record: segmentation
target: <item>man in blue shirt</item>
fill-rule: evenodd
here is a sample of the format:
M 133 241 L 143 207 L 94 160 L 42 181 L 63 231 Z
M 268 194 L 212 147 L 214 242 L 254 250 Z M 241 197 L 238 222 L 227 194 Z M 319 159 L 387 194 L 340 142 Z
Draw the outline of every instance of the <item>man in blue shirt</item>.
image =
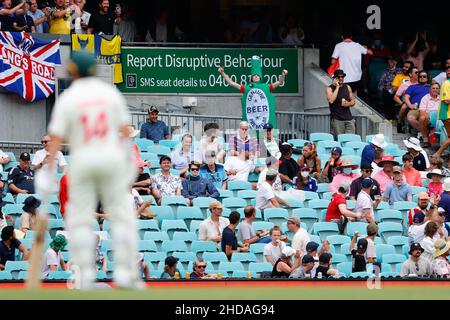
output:
M 419 118 L 419 106 L 421 101 L 424 96 L 430 93 L 430 85 L 428 84 L 429 78 L 429 74 L 423 70 L 419 72 L 418 79 L 418 84 L 414 84 L 409 86 L 405 92 L 404 100 L 407 108 L 405 114 L 409 123 L 410 123 L 412 127 L 418 130 L 420 129 Z
M 148 122 L 144 123 L 141 128 L 140 137 L 141 138 L 152 140 L 154 143 L 158 143 L 161 140 L 167 139 L 165 140 L 171 139 L 167 125 L 162 121 L 158 119 L 159 110 L 155 106 L 151 106 L 148 112 L 149 117 L 148 118 Z
M 25 194 L 31 194 L 35 193 L 34 182 L 34 171 L 30 168 L 31 164 L 31 158 L 29 153 L 25 152 L 20 155 L 19 161 L 19 165 L 11 170 L 8 176 L 8 186 L 10 191 L 14 196 L 20 193 Z
M 187 204 L 191 205 L 193 200 L 198 197 L 209 197 L 217 199 L 220 194 L 210 180 L 206 180 L 202 178 L 199 174 L 201 163 L 191 162 L 189 165 L 189 175 L 182 183 L 182 195 L 186 200 Z
M 445 222 L 450 222 L 450 178 L 446 178 L 444 181 L 443 188 L 443 192 L 441 196 L 440 200 L 438 204 L 438 207 L 444 209 L 446 218 L 445 217 Z
M 227 189 L 227 176 L 223 165 L 216 163 L 216 154 L 215 150 L 205 151 L 205 161 L 207 163 L 203 165 L 200 169 L 200 174 L 203 179 L 210 180 L 213 184 L 217 190 L 223 189 Z
M 387 187 L 383 196 L 384 200 L 389 202 L 390 205 L 392 205 L 396 202 L 401 201 L 412 201 L 412 190 L 409 184 L 403 181 L 404 180 L 402 170 L 402 168 L 396 165 L 393 169 L 393 181 Z
M 384 135 L 380 133 L 374 136 L 373 137 L 369 145 L 366 145 L 363 150 L 361 156 L 361 162 L 360 166 L 367 165 L 365 164 L 371 165 L 374 160 L 375 152 L 378 148 L 382 153 L 383 149 L 387 147 L 388 143 L 386 143 Z

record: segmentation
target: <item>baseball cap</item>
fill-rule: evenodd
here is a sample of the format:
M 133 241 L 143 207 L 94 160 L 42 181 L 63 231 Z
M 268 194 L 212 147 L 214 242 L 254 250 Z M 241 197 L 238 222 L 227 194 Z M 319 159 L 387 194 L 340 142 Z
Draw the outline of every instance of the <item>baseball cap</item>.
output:
M 363 163 L 360 168 L 362 169 L 360 170 L 371 170 L 373 169 L 371 165 L 372 164 L 367 163 Z
M 269 123 L 266 123 L 263 127 L 263 129 L 272 130 L 273 129 L 273 125 Z
M 157 107 L 155 106 L 151 106 L 148 110 L 148 112 L 149 114 L 154 112 L 159 113 L 159 111 Z
M 421 223 L 423 222 L 425 218 L 425 214 L 423 212 L 419 212 L 415 214 L 413 218 L 413 222 L 416 224 Z
M 313 257 L 307 254 L 308 255 L 304 255 L 302 259 L 302 264 L 314 263 L 315 261 Z
M 302 225 L 301 224 L 300 219 L 296 216 L 292 216 L 288 218 L 287 222 L 291 222 L 297 225 L 298 226 Z
M 393 173 L 402 173 L 402 168 L 399 166 L 394 166 L 393 171 Z
M 357 245 L 357 250 L 361 252 L 365 252 L 367 249 L 368 243 L 366 239 L 362 238 L 358 240 Z
M 26 152 L 24 152 L 20 154 L 20 160 L 25 161 L 30 161 L 31 159 L 30 154 Z
M 296 252 L 296 250 L 291 247 L 287 246 L 282 250 L 282 255 L 286 256 L 284 257 L 289 257 L 293 256 Z
M 167 256 L 165 260 L 165 264 L 169 266 L 170 267 L 174 266 L 178 261 L 179 259 L 175 257 L 171 256 Z
M 325 252 L 321 254 L 319 258 L 319 262 L 322 263 L 326 263 L 330 262 L 330 261 L 332 257 L 333 256 L 329 253 Z
M 285 152 L 289 151 L 293 149 L 292 145 L 287 143 L 283 143 L 280 147 L 280 152 L 284 153 Z
M 216 208 L 223 209 L 224 207 L 224 205 L 218 201 L 216 200 L 214 201 L 212 201 L 209 205 L 209 209 L 211 210 Z
M 373 184 L 373 180 L 370 178 L 364 178 L 361 183 L 363 188 L 368 188 L 372 186 Z
M 341 183 L 339 188 L 341 189 L 341 187 L 344 191 L 348 191 L 350 188 L 350 184 L 347 182 L 343 182 Z
M 313 241 L 310 241 L 306 246 L 306 250 L 309 254 L 309 252 L 313 252 L 317 250 L 319 246 L 319 244 Z
M 336 153 L 342 155 L 342 149 L 339 147 L 334 147 L 331 151 L 331 153 Z

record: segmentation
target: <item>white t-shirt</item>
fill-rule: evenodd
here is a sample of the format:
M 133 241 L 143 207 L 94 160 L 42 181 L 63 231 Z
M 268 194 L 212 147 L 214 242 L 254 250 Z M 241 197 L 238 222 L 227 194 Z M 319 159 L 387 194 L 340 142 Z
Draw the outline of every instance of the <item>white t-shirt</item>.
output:
M 335 46 L 332 57 L 339 60 L 340 69 L 342 69 L 346 75 L 344 82 L 346 83 L 355 82 L 361 80 L 362 72 L 361 65 L 362 59 L 361 54 L 367 54 L 367 49 L 358 43 L 351 41 L 352 42 L 343 41 Z
M 130 121 L 130 116 L 128 112 L 126 101 L 116 87 L 94 77 L 88 77 L 74 81 L 70 87 L 62 93 L 60 97 L 56 102 L 49 126 L 49 134 L 61 137 L 71 146 L 71 154 L 75 160 L 77 154 L 88 154 L 103 155 L 109 159 L 111 154 L 117 154 L 121 153 L 123 148 L 120 143 L 119 133 L 122 126 L 127 125 Z
M 249 173 L 253 171 L 255 167 L 252 161 L 250 160 L 241 160 L 240 158 L 236 157 L 227 157 L 226 162 L 225 160 L 224 167 L 225 171 L 235 170 L 237 171 L 236 175 L 228 175 L 228 180 L 231 181 L 237 180 L 238 181 L 248 181 L 248 179 Z
M 6 158 L 9 156 L 6 154 L 1 150 L 0 151 L 0 157 L 1 159 Z M 3 166 L 4 165 L 0 164 L 0 172 L 4 171 L 3 170 Z
M 219 224 L 218 229 L 216 224 L 211 220 L 211 217 L 209 217 L 200 223 L 199 227 L 199 231 L 198 234 L 200 242 L 201 241 L 207 241 L 209 237 L 210 238 L 216 237 L 218 235 L 222 235 L 223 229 L 229 225 L 229 219 L 224 217 L 219 217 Z
M 46 156 L 49 154 L 47 150 L 43 149 L 41 149 L 36 152 L 32 162 L 32 166 L 36 166 L 43 162 Z M 67 163 L 61 151 L 57 151 L 55 155 L 55 159 L 54 161 L 56 166 L 63 167 L 67 165 Z M 48 165 L 44 165 L 45 168 Z
M 310 237 L 306 230 L 305 230 L 302 228 L 300 228 L 295 234 L 293 237 L 291 245 L 292 248 L 296 250 L 303 250 L 306 254 L 306 246 L 310 241 Z
M 357 197 L 355 211 L 358 212 L 362 213 L 366 209 L 370 209 L 370 213 L 372 218 L 374 219 L 374 215 L 372 203 L 372 200 L 369 194 L 368 194 L 362 190 L 361 191 Z M 362 218 L 361 221 L 363 222 L 367 222 L 366 218 Z
M 414 225 L 416 224 L 411 225 L 408 229 L 408 235 L 410 239 L 410 241 L 419 243 L 423 240 L 425 236 L 424 232 L 426 224 L 430 221 L 428 221 L 421 225 Z
M 259 175 L 258 182 L 257 184 L 258 188 L 265 182 L 266 182 L 266 175 L 268 171 L 268 168 L 264 168 L 260 173 Z M 275 191 L 282 191 L 282 183 L 281 179 L 279 175 L 277 175 L 275 182 L 272 186 L 272 189 Z
M 51 270 L 50 266 L 54 265 L 58 266 L 59 265 L 62 258 L 61 256 L 61 252 L 60 250 L 57 254 L 52 248 L 48 248 L 46 252 L 45 253 L 43 261 L 44 261 L 43 268 L 43 272 L 46 278 L 48 275 L 49 271 L 51 271 Z
M 366 260 L 369 258 L 376 258 L 376 247 L 374 242 L 372 239 L 366 238 L 366 239 L 368 243 L 366 251 L 364 255 Z
M 445 80 L 447 80 L 446 72 L 442 72 L 439 74 L 434 78 L 432 79 L 434 80 L 438 83 L 441 87 L 442 85 L 443 84 Z
M 272 257 L 275 263 L 281 256 L 282 251 L 286 245 L 285 244 L 284 242 L 280 241 L 278 246 L 274 246 L 271 242 L 267 244 L 266 245 L 264 248 L 264 256 L 272 256 Z
M 271 185 L 267 182 L 263 182 L 259 187 L 256 197 L 256 208 L 262 210 L 273 207 L 272 206 L 272 204 L 269 200 L 275 198 L 275 195 Z
M 139 208 L 143 203 L 144 202 L 142 198 L 139 194 L 135 189 L 132 189 L 131 194 L 129 194 L 129 198 L 132 203 L 133 207 L 135 210 L 139 209 Z
M 424 251 L 421 256 L 427 259 L 430 263 L 434 261 L 433 255 L 435 251 L 434 243 L 435 241 L 431 238 L 427 236 L 420 242 L 421 247 L 425 250 Z

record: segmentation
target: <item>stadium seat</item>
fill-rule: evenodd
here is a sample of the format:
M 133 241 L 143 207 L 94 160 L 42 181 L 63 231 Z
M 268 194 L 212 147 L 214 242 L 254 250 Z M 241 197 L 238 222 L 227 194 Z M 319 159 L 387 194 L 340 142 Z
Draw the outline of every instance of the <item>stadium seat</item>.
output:
M 380 275 L 381 278 L 397 278 L 401 277 L 400 273 L 396 272 L 381 272 Z
M 193 241 L 191 247 L 191 251 L 197 254 L 197 257 L 201 257 L 204 252 L 215 252 L 219 251 L 217 249 L 216 243 L 212 241 Z
M 344 157 L 344 158 L 348 156 L 355 156 L 355 150 L 353 148 L 347 147 L 342 147 L 342 157 Z
M 318 190 L 317 188 L 317 193 L 324 193 L 329 191 L 330 183 L 319 183 L 317 184 Z
M 204 220 L 205 218 L 203 215 L 202 210 L 194 205 L 193 207 L 178 207 L 177 212 L 177 219 L 183 219 L 187 226 L 188 225 L 190 224 L 192 220 Z
M 151 140 L 139 138 L 136 138 L 135 140 L 135 144 L 137 145 L 139 150 L 142 152 L 147 152 L 148 148 L 149 147 L 154 145 L 154 142 Z
M 314 224 L 313 229 L 314 234 L 320 236 L 322 242 L 324 240 L 329 236 L 332 235 L 337 235 L 339 234 L 339 230 L 337 224 L 333 222 L 318 222 Z
M 386 254 L 395 254 L 396 252 L 394 246 L 387 244 L 379 244 L 375 246 L 376 248 L 377 261 L 380 262 L 384 261 L 383 260 L 383 256 Z
M 161 249 L 162 251 L 167 253 L 169 254 L 175 252 L 185 252 L 188 250 L 185 242 L 180 240 L 167 240 L 162 242 Z
M 198 230 L 200 225 L 202 221 L 197 220 L 193 220 L 190 222 L 190 226 L 189 228 L 190 232 L 194 232 L 194 233 L 198 234 Z
M 427 192 L 427 188 L 419 186 L 410 186 L 411 188 L 412 194 L 415 195 L 416 195 L 422 192 Z
M 403 228 L 401 224 L 400 223 L 388 222 L 383 222 L 379 224 L 379 229 L 378 233 L 384 240 L 387 244 L 387 240 L 392 236 L 399 236 L 403 235 Z
M 272 229 L 275 225 L 273 222 L 263 221 L 256 221 L 252 223 L 253 228 L 258 231 L 263 230 L 268 230 Z
M 409 245 L 409 238 L 404 236 L 392 236 L 388 238 L 387 243 L 388 244 L 394 246 L 397 254 L 403 254 L 403 246 L 405 245 Z
M 41 199 L 39 195 L 37 194 L 17 194 L 16 199 L 16 204 L 21 204 L 23 205 L 25 200 L 29 197 L 32 196 L 38 199 Z
M 337 140 L 344 148 L 346 145 L 346 143 L 351 142 L 362 142 L 361 136 L 356 134 L 340 134 L 337 136 Z
M 247 202 L 247 204 L 250 204 L 250 200 L 256 198 L 257 192 L 256 190 L 239 190 L 237 193 L 237 197 L 243 199 L 245 199 Z
M 347 207 L 350 211 L 351 210 L 355 209 L 356 205 L 356 200 L 347 200 Z
M 241 279 L 245 278 L 245 279 L 249 278 L 249 274 L 250 276 L 250 278 L 256 278 L 256 275 L 249 271 L 245 271 L 237 270 L 232 272 L 232 278 L 237 279 Z
M 49 271 L 49 272 L 46 279 L 51 280 L 67 280 L 71 279 L 72 275 L 72 273 L 67 271 Z
M 342 245 L 346 245 L 348 246 L 350 244 L 351 240 L 348 236 L 344 235 L 331 235 L 326 238 L 330 243 L 331 244 L 335 247 L 335 251 L 337 254 L 341 253 L 341 247 Z
M 322 242 L 321 237 L 317 236 L 319 235 L 309 234 L 310 240 L 311 241 L 313 241 L 319 244 Z
M 363 149 L 367 144 L 363 142 L 354 141 L 350 141 L 345 144 L 345 147 L 354 149 L 355 151 L 359 149 Z
M 311 233 L 313 228 L 314 223 L 318 222 L 319 220 L 316 210 L 309 208 L 298 208 L 300 209 L 295 209 L 292 211 L 292 215 L 300 218 L 301 222 L 303 222 L 307 225 L 307 229 L 308 233 Z
M 198 237 L 196 233 L 192 232 L 185 232 L 175 231 L 173 235 L 173 240 L 181 240 L 186 242 L 190 242 L 197 241 L 198 239 Z
M 201 209 L 203 215 L 203 219 L 207 217 L 207 211 L 211 202 L 215 201 L 216 199 L 209 197 L 198 197 L 193 200 L 193 207 L 197 207 Z
M 222 204 L 227 208 L 234 209 L 241 208 L 245 208 L 243 207 L 247 206 L 247 201 L 243 199 L 235 197 L 230 197 L 232 198 L 226 198 L 222 200 Z
M 156 219 L 157 219 L 160 225 L 161 225 L 162 221 L 167 220 L 174 220 L 175 218 L 174 212 L 170 206 L 154 206 L 156 207 L 152 207 L 152 212 L 157 215 Z
M 254 243 L 249 246 L 249 248 L 250 252 L 254 254 L 256 258 L 256 262 L 265 262 L 264 253 L 264 247 L 267 245 L 264 243 Z
M 322 199 L 325 200 L 331 201 L 333 196 L 334 192 L 326 192 L 322 194 Z
M 137 227 L 139 234 L 140 239 L 143 239 L 144 235 L 145 232 L 150 231 L 158 231 L 159 229 L 157 220 L 152 219 L 148 220 L 144 220 L 138 219 L 137 222 Z
M 382 262 L 388 264 L 391 268 L 391 272 L 395 272 L 397 271 L 396 269 L 398 264 L 402 264 L 406 261 L 406 257 L 404 255 L 400 254 L 384 254 L 382 257 Z
M 352 262 L 343 262 L 338 264 L 337 263 L 336 267 L 340 274 L 345 276 L 347 277 L 351 275 L 352 271 Z
M 167 147 L 163 146 L 155 145 L 151 145 L 146 148 L 147 152 L 156 154 L 159 156 L 164 156 L 162 155 L 169 156 L 170 156 L 171 152 L 171 149 Z
M 237 270 L 244 271 L 245 271 L 244 267 L 241 262 L 225 262 L 221 261 L 223 262 L 219 262 L 218 270 L 229 272 L 232 272 Z
M 158 231 L 147 231 L 144 233 L 143 240 L 150 240 L 154 241 L 157 247 L 158 251 L 162 250 L 161 249 L 162 242 L 170 240 L 170 239 L 167 233 L 166 232 Z
M 367 278 L 372 275 L 367 272 L 354 272 L 350 274 L 350 278 Z
M 287 142 L 288 143 L 292 145 L 293 145 L 294 148 L 297 148 L 302 149 L 306 143 L 310 142 L 309 141 L 302 139 L 288 139 Z
M 333 135 L 329 133 L 324 133 L 318 132 L 316 133 L 311 133 L 310 136 L 310 141 L 316 143 L 320 141 L 334 141 L 334 139 Z
M 167 147 L 171 149 L 173 149 L 177 146 L 179 142 L 171 140 L 167 140 L 163 139 L 165 140 L 160 140 L 158 143 L 160 146 Z
M 346 227 L 347 233 L 347 235 L 351 237 L 354 235 L 355 231 L 358 231 L 360 237 L 368 235 L 367 234 L 367 230 L 368 223 L 362 222 L 348 222 Z
M 325 215 L 322 219 L 322 211 L 325 210 L 325 213 L 329 205 L 330 201 L 331 200 L 321 199 L 312 199 L 314 200 L 310 200 L 307 204 L 307 207 L 315 210 L 319 219 L 319 221 L 324 221 L 325 217 Z
M 217 270 L 220 262 L 226 262 L 229 260 L 224 252 L 204 252 L 203 255 L 203 259 L 216 270 Z
M 231 258 L 231 262 L 240 262 L 243 266 L 245 270 L 248 270 L 249 263 L 253 262 L 257 262 L 257 258 L 256 257 L 253 253 L 248 252 L 246 253 L 233 253 Z
M 0 281 L 11 280 L 13 280 L 13 278 L 10 272 L 8 271 L 0 271 Z
M 234 181 L 229 181 L 227 186 L 227 190 L 234 191 L 236 192 L 237 195 L 237 191 L 242 190 L 252 190 L 252 184 L 249 182 L 245 181 L 233 180 Z
M 2 200 L 7 203 L 10 204 L 16 204 L 16 203 L 12 194 L 10 193 L 6 193 L 3 198 Z M 23 208 L 23 205 L 22 206 Z M 4 211 L 4 208 L 3 209 Z
M 403 218 L 402 214 L 399 210 L 389 209 L 384 209 L 376 212 L 376 217 L 378 222 L 390 222 L 403 224 Z
M 347 256 L 343 254 L 335 253 L 333 253 L 332 256 L 332 268 L 336 268 L 336 267 L 339 263 L 348 262 Z
M 197 257 L 196 257 L 195 253 L 191 252 L 175 252 L 174 251 L 173 256 L 179 259 L 178 264 L 182 264 L 184 269 L 189 271 L 193 269 L 187 269 L 190 262 L 191 262 L 195 261 Z
M 10 171 L 10 169 L 17 167 L 19 164 L 19 162 L 15 161 L 10 161 L 10 162 L 4 165 L 3 168 L 4 171 Z
M 64 230 L 64 220 L 60 219 L 48 219 L 48 228 L 51 238 L 53 238 L 58 230 Z
M 3 213 L 14 217 L 15 219 L 20 221 L 20 216 L 21 216 L 23 212 L 22 207 L 23 209 L 23 204 L 15 204 L 7 203 L 2 209 L 2 211 Z
M 287 209 L 277 208 L 268 208 L 263 211 L 264 220 L 266 221 L 274 223 L 276 225 L 280 225 L 284 222 L 286 222 L 289 216 L 288 210 Z
M 150 240 L 139 240 L 137 243 L 138 251 L 141 252 L 158 252 L 158 249 L 154 241 Z
M 141 154 L 141 158 L 143 161 L 147 161 L 151 163 L 151 168 L 160 168 L 159 159 L 158 155 L 154 153 L 142 152 Z
M 273 270 L 273 266 L 269 263 L 267 262 L 257 263 L 259 262 L 254 263 L 256 262 L 252 263 L 250 263 L 248 267 L 248 271 L 249 271 L 257 277 L 259 277 L 259 274 L 262 272 L 270 272 Z
M 165 259 L 167 256 L 168 255 L 164 252 L 145 252 L 144 255 L 144 260 L 149 266 L 151 271 L 157 269 L 158 264 L 162 261 L 165 261 Z
M 233 191 L 229 190 L 220 189 L 218 190 L 219 192 L 219 201 L 221 201 L 225 198 L 230 198 L 234 197 Z
M 67 262 L 70 260 L 71 256 L 70 252 L 66 251 L 65 252 L 61 252 L 61 256 L 64 261 Z
M 18 279 L 18 273 L 21 271 L 27 271 L 29 266 L 29 265 L 28 261 L 12 261 L 8 260 L 5 265 L 5 269 L 4 271 L 10 272 L 10 273 L 14 279 Z
M 256 211 L 255 219 L 254 222 L 263 221 L 262 213 L 260 209 L 255 209 Z M 244 218 L 244 209 L 246 208 L 240 208 L 236 210 L 240 215 L 241 219 Z
M 330 153 L 332 149 L 336 147 L 341 147 L 341 145 L 340 143 L 336 141 L 331 141 L 327 140 L 325 141 L 319 141 L 317 145 L 320 147 L 325 149 L 328 154 L 329 151 Z
M 187 206 L 187 204 L 183 196 L 163 196 L 162 199 L 161 206 Z
M 170 239 L 173 239 L 173 233 L 176 231 L 182 231 L 187 232 L 188 230 L 186 223 L 182 220 L 163 220 L 161 226 L 161 231 L 164 231 L 168 233 Z

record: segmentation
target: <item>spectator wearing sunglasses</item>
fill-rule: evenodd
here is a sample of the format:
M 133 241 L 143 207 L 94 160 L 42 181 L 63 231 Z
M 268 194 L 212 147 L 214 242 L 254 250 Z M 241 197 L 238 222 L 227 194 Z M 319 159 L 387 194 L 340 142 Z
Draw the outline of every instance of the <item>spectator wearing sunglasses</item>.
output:
M 361 166 L 361 176 L 353 181 L 352 182 L 350 186 L 350 193 L 349 195 L 351 200 L 355 200 L 362 189 L 362 181 L 367 178 L 371 179 L 372 181 L 372 185 L 370 191 L 370 196 L 373 201 L 377 196 L 381 196 L 380 188 L 379 184 L 375 179 L 371 178 L 371 176 L 373 172 L 372 166 L 371 165 L 366 163 Z
M 202 258 L 199 258 L 194 262 L 193 267 L 193 271 L 190 276 L 190 279 L 204 279 L 206 278 L 213 279 L 217 278 L 215 274 L 207 274 L 205 271 L 207 266 L 207 262 Z
M 398 117 L 397 124 L 397 133 L 404 133 L 403 128 L 403 120 L 406 115 L 407 107 L 405 103 L 404 104 L 404 99 L 405 93 L 408 88 L 413 85 L 418 84 L 419 69 L 413 65 L 408 72 L 409 76 L 409 81 L 402 83 L 396 92 L 393 99 L 396 103 L 396 105 L 401 106 Z
M 331 127 L 333 132 L 336 137 L 340 134 L 349 133 L 355 134 L 355 123 L 350 108 L 354 106 L 356 102 L 355 97 L 350 86 L 350 85 L 344 83 L 344 79 L 346 75 L 343 70 L 338 69 L 334 72 L 333 79 L 333 83 L 326 88 L 326 94 L 329 105 L 331 115 Z
M 410 255 L 409 259 L 404 262 L 401 269 L 400 274 L 403 277 L 411 275 L 415 275 L 421 277 L 425 276 L 429 276 L 433 273 L 432 271 L 430 262 L 422 256 L 424 250 L 419 243 L 415 242 L 410 245 L 409 255 Z
M 32 162 L 32 165 L 35 171 L 37 171 L 48 164 L 49 161 L 51 161 L 49 151 L 49 146 L 51 142 L 51 137 L 45 134 L 42 138 L 41 143 L 43 145 L 43 149 L 37 151 Z M 65 170 L 67 163 L 61 151 L 58 151 L 55 156 L 54 160 L 55 164 L 59 168 L 61 172 L 65 172 Z
M 219 192 L 213 184 L 211 180 L 208 180 L 201 177 L 199 173 L 201 164 L 192 161 L 189 165 L 189 174 L 186 179 L 182 181 L 182 189 L 181 194 L 185 199 L 188 205 L 192 205 L 193 200 L 198 197 L 210 197 L 216 199 L 219 197 Z

